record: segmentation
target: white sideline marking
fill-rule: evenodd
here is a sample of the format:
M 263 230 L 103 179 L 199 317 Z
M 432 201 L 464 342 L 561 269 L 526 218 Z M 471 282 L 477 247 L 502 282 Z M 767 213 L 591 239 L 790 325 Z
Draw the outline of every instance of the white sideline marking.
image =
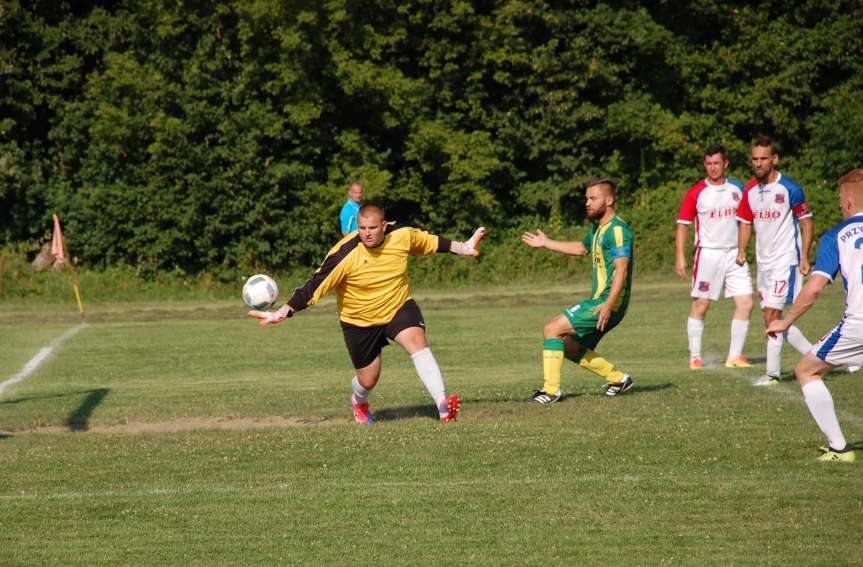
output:
M 282 482 L 270 485 L 232 485 L 191 487 L 187 486 L 165 487 L 155 487 L 141 490 L 123 491 L 110 490 L 75 492 L 48 492 L 42 493 L 28 492 L 0 495 L 0 502 L 7 501 L 71 500 L 101 498 L 173 498 L 196 495 L 207 495 L 211 494 L 224 495 L 234 494 L 273 495 L 298 491 L 308 492 L 309 488 L 318 489 L 326 489 L 352 487 L 356 484 L 354 480 L 334 480 L 318 482 Z M 366 483 L 367 486 L 383 489 L 397 489 L 408 487 L 440 489 L 457 487 L 486 486 L 490 487 L 541 484 L 549 482 L 549 478 L 522 478 L 518 479 L 472 479 L 441 481 L 386 481 Z M 604 475 L 589 474 L 566 477 L 565 481 L 586 482 L 605 482 L 608 477 Z M 642 479 L 637 475 L 627 475 L 622 479 L 628 483 L 639 483 Z
M 69 329 L 60 336 L 55 339 L 47 346 L 42 348 L 34 357 L 30 359 L 18 373 L 0 384 L 0 396 L 6 388 L 24 380 L 32 374 L 64 341 L 78 333 L 82 328 L 86 326 L 86 323 L 79 323 L 78 325 Z

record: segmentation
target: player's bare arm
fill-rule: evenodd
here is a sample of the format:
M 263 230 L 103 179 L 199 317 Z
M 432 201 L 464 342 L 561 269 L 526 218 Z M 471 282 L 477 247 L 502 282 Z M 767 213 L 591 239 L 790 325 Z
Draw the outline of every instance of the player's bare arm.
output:
M 680 223 L 677 224 L 675 243 L 676 258 L 675 271 L 678 276 L 683 279 L 687 279 L 687 264 L 685 256 L 685 245 L 688 235 L 688 225 Z
M 604 331 L 612 312 L 613 307 L 623 290 L 627 275 L 629 263 L 629 257 L 623 257 L 612 260 L 615 268 L 611 287 L 606 301 L 593 309 L 597 316 L 597 330 Z
M 782 319 L 776 319 L 769 324 L 765 332 L 767 336 L 773 337 L 777 334 L 785 332 L 792 324 L 809 310 L 817 300 L 823 290 L 830 282 L 828 278 L 820 274 L 814 274 L 806 283 L 792 306 Z
M 811 270 L 811 265 L 809 259 L 810 250 L 813 242 L 814 232 L 814 223 L 812 217 L 808 217 L 799 220 L 799 223 L 801 234 L 802 245 L 799 269 L 802 275 L 806 276 L 810 274 Z
M 740 222 L 738 226 L 738 253 L 736 263 L 741 266 L 746 263 L 746 250 L 752 234 L 752 226 L 746 223 Z
M 522 241 L 529 246 L 535 248 L 541 248 L 567 255 L 578 256 L 585 256 L 590 252 L 583 243 L 578 241 L 559 241 L 548 238 L 543 231 L 537 229 L 536 233 L 526 232 L 521 236 Z

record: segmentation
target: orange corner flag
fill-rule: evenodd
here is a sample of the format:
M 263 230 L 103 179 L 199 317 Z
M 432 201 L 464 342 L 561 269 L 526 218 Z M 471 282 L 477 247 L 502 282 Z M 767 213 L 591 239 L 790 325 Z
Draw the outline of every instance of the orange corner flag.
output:
M 65 259 L 64 245 L 63 236 L 59 220 L 55 213 L 53 216 L 53 233 L 51 249 L 51 254 L 58 260 L 64 263 Z
M 53 218 L 53 234 L 51 248 L 51 254 L 60 262 L 65 262 L 65 258 L 66 254 L 64 240 L 58 216 L 54 213 Z M 83 321 L 84 315 L 84 307 L 79 291 L 74 261 L 70 261 L 68 266 L 71 276 L 72 285 L 76 301 Z

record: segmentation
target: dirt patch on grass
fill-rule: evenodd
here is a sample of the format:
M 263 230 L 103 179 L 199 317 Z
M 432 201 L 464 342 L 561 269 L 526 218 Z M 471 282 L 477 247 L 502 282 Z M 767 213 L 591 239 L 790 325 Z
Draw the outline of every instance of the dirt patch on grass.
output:
M 146 433 L 167 433 L 198 430 L 210 430 L 214 429 L 229 430 L 241 430 L 321 426 L 347 422 L 347 419 L 335 419 L 323 416 L 291 417 L 270 416 L 272 417 L 252 418 L 192 417 L 156 422 L 134 422 L 106 425 L 94 425 L 84 429 L 75 429 L 68 426 L 42 426 L 23 430 L 0 432 L 0 436 L 9 436 L 28 433 L 125 433 L 129 434 Z

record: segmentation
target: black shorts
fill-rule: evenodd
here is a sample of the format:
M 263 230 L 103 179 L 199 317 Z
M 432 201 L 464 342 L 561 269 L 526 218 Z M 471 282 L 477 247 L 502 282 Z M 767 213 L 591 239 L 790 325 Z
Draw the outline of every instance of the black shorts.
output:
M 420 308 L 413 299 L 409 299 L 396 313 L 392 320 L 385 325 L 362 327 L 340 321 L 346 346 L 355 369 L 363 368 L 372 363 L 380 354 L 383 348 L 389 344 L 388 339 L 392 340 L 403 330 L 412 327 L 419 327 L 425 329 L 425 323 Z

